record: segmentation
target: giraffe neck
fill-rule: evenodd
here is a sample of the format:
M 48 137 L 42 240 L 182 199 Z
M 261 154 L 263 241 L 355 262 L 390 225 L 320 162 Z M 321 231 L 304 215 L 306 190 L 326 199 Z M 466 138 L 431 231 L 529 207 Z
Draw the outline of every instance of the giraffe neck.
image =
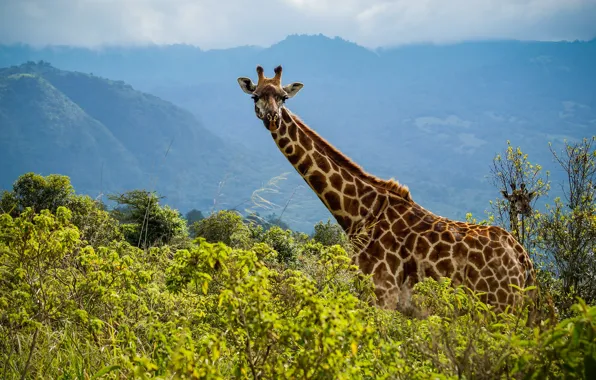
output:
M 395 181 L 388 181 L 380 179 L 369 174 L 303 123 L 298 117 L 289 112 L 286 108 L 282 108 L 282 116 L 279 128 L 270 132 L 280 150 L 328 209 L 343 229 L 349 234 L 353 232 L 358 225 L 368 218 L 378 214 L 387 205 L 389 193 L 400 196 L 407 201 L 412 201 L 407 187 L 400 185 Z

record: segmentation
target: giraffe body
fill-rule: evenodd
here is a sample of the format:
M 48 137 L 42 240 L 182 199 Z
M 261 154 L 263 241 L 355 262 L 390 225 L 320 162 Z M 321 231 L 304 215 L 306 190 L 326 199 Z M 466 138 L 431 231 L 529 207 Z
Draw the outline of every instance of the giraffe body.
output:
M 509 283 L 523 288 L 533 284 L 535 276 L 531 260 L 522 246 L 504 229 L 493 226 L 484 226 L 454 221 L 435 215 L 414 202 L 408 188 L 393 180 L 383 180 L 369 174 L 312 130 L 283 105 L 284 101 L 295 94 L 303 85 L 297 83 L 281 88 L 281 67 L 276 68 L 276 78 L 264 78 L 262 68 L 258 67 L 259 84 L 255 86 L 249 78 L 238 78 L 242 90 L 253 95 L 257 117 L 262 119 L 280 150 L 328 209 L 357 248 L 353 260 L 365 274 L 372 274 L 378 306 L 390 309 L 407 309 L 411 288 L 425 277 L 437 278 L 450 277 L 455 285 L 462 284 L 476 291 L 484 292 L 483 300 L 501 310 L 518 302 L 516 292 Z

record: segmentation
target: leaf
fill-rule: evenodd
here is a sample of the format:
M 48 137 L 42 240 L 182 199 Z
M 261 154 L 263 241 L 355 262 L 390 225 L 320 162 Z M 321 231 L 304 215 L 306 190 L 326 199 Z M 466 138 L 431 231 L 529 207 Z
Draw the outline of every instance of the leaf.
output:
M 116 370 L 119 370 L 121 367 L 117 365 L 113 365 L 109 366 L 106 366 L 101 369 L 95 374 L 90 378 L 92 379 L 97 379 L 107 374 Z
M 356 342 L 354 341 L 352 341 L 351 346 L 351 350 L 353 355 L 355 356 L 357 354 L 358 346 Z

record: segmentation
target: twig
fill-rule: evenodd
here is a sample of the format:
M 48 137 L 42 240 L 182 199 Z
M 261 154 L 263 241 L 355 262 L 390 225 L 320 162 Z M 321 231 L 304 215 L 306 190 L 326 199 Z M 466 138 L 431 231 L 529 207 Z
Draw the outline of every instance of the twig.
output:
M 38 328 L 36 328 L 33 337 L 27 361 L 24 368 L 21 376 L 21 380 L 24 380 L 29 367 L 33 352 L 35 348 L 37 340 L 38 332 Z

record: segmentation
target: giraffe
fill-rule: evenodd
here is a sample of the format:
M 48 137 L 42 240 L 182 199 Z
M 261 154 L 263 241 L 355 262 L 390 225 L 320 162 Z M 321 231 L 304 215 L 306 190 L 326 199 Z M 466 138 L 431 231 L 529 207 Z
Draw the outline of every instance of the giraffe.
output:
M 526 251 L 508 231 L 496 226 L 485 226 L 450 220 L 432 213 L 414 201 L 408 187 L 394 180 L 384 180 L 370 174 L 320 136 L 285 106 L 285 102 L 296 95 L 304 86 L 298 82 L 283 86 L 281 82 L 282 66 L 275 67 L 275 77 L 265 77 L 263 67 L 257 66 L 258 81 L 256 85 L 246 76 L 237 79 L 241 89 L 252 97 L 257 118 L 261 120 L 282 153 L 324 204 L 355 245 L 353 260 L 363 273 L 372 274 L 377 306 L 386 309 L 408 310 L 411 306 L 410 297 L 412 287 L 427 276 L 438 280 L 442 277 L 450 278 L 453 285 L 464 285 L 478 292 L 484 292 L 482 299 L 500 312 L 519 302 L 519 294 L 509 284 L 524 288 L 531 285 L 536 281 L 533 265 Z
M 511 195 L 505 190 L 501 190 L 503 197 L 508 201 L 509 205 L 510 229 L 515 238 L 523 244 L 524 238 L 524 222 L 523 218 L 531 215 L 532 209 L 531 202 L 537 193 L 535 191 L 529 192 L 526 187 L 525 183 L 521 183 L 520 189 L 517 189 L 515 182 L 511 182 L 510 184 L 512 191 Z

